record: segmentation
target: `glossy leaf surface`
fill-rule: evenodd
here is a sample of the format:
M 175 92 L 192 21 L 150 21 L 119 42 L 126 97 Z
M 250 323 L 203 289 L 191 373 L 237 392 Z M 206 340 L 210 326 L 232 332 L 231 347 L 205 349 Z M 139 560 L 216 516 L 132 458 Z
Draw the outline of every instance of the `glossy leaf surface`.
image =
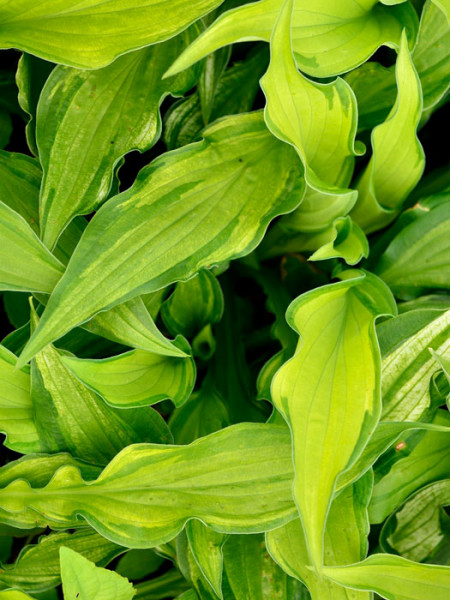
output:
M 191 357 L 182 358 L 163 356 L 140 350 L 133 350 L 125 354 L 101 360 L 85 360 L 68 356 L 62 357 L 62 361 L 84 384 L 104 398 L 107 403 L 113 406 L 125 408 L 149 405 L 170 398 L 176 406 L 182 405 L 190 395 L 195 381 L 195 364 Z
M 52 295 L 39 327 L 21 359 L 24 363 L 45 345 L 98 312 L 140 294 L 155 291 L 175 281 L 188 279 L 203 267 L 249 253 L 258 243 L 271 219 L 294 208 L 301 198 L 295 184 L 300 174 L 295 153 L 288 147 L 275 140 L 265 127 L 260 112 L 222 119 L 205 131 L 205 141 L 164 155 L 142 172 L 135 185 L 128 191 L 109 201 L 90 223 L 60 283 Z M 227 203 L 221 202 L 225 193 L 228 199 Z M 177 244 L 181 235 L 183 246 Z
M 161 129 L 159 106 L 168 93 L 181 93 L 195 81 L 190 72 L 174 78 L 161 80 L 163 74 L 172 61 L 194 36 L 190 31 L 167 42 L 127 54 L 103 69 L 88 71 L 59 66 L 50 75 L 40 97 L 37 112 L 37 143 L 44 176 L 40 197 L 40 217 L 42 240 L 49 248 L 53 247 L 61 232 L 75 215 L 90 213 L 106 199 L 112 184 L 113 169 L 122 156 L 132 150 L 146 151 L 157 141 Z
M 30 487 L 22 470 L 21 478 L 0 490 L 0 507 L 3 512 L 45 514 L 44 521 L 58 522 L 65 527 L 71 527 L 75 515 L 82 515 L 98 532 L 116 543 L 130 547 L 152 547 L 172 539 L 190 518 L 199 518 L 218 532 L 259 532 L 275 527 L 293 518 L 296 510 L 291 498 L 292 467 L 289 433 L 280 427 L 264 424 L 240 424 L 203 438 L 189 446 L 133 445 L 123 450 L 94 482 L 84 482 L 78 469 L 71 466 L 60 468 L 46 487 Z
M 367 232 L 372 232 L 390 223 L 398 214 L 406 197 L 416 185 L 422 174 L 425 162 L 424 151 L 415 133 L 421 116 L 423 103 L 421 85 L 408 48 L 406 35 L 403 34 L 396 65 L 396 76 L 398 92 L 396 102 L 385 122 L 374 129 L 371 136 L 373 155 L 358 183 L 358 201 L 351 214 L 355 221 Z
M 98 68 L 109 64 L 118 56 L 135 49 L 166 40 L 184 29 L 191 23 L 220 4 L 220 0 L 195 0 L 188 2 L 184 0 L 111 0 L 85 0 L 81 3 L 76 0 L 47 0 L 37 3 L 32 0 L 15 0 L 13 4 L 6 0 L 0 2 L 0 48 L 16 47 L 51 61 L 69 65 L 79 68 Z M 167 10 L 173 11 L 174 18 L 167 19 Z
M 302 336 L 293 358 L 282 366 L 273 379 L 272 388 L 273 401 L 288 423 L 292 434 L 295 472 L 294 497 L 299 510 L 312 560 L 316 568 L 323 562 L 323 532 L 337 477 L 352 465 L 361 453 L 374 430 L 381 413 L 380 380 L 380 357 L 374 329 L 374 319 L 381 314 L 395 313 L 395 307 L 388 291 L 379 280 L 361 272 L 347 272 L 347 278 L 336 284 L 317 289 L 301 296 L 289 306 L 287 316 L 288 322 Z
M 314 3 L 314 7 L 306 0 L 296 0 L 293 16 L 293 50 L 299 68 L 309 74 L 318 77 L 327 77 L 351 70 L 366 60 L 381 45 L 395 46 L 399 44 L 402 27 L 406 26 L 413 33 L 416 27 L 416 18 L 411 6 L 403 5 L 389 7 L 371 0 L 355 3 L 347 0 L 337 3 L 327 0 L 321 0 Z M 186 68 L 215 50 L 231 43 L 254 40 L 269 41 L 280 9 L 282 4 L 282 0 L 263 0 L 239 7 L 224 14 L 181 55 L 170 69 L 171 74 Z

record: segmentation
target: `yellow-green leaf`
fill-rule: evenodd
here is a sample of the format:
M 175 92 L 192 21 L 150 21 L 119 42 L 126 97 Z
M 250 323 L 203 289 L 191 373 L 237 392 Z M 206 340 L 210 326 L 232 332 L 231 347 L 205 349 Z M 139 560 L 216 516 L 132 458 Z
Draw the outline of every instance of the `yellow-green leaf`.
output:
M 292 433 L 295 475 L 293 493 L 305 530 L 306 539 L 314 566 L 319 569 L 323 559 L 323 532 L 337 477 L 354 463 L 366 445 L 377 424 L 381 411 L 380 379 L 381 359 L 375 333 L 374 320 L 380 314 L 395 314 L 396 308 L 393 298 L 381 280 L 370 274 L 357 271 L 347 271 L 342 275 L 343 281 L 307 292 L 295 300 L 288 309 L 287 320 L 301 336 L 295 355 L 279 369 L 272 382 L 272 397 L 275 405 L 287 421 Z

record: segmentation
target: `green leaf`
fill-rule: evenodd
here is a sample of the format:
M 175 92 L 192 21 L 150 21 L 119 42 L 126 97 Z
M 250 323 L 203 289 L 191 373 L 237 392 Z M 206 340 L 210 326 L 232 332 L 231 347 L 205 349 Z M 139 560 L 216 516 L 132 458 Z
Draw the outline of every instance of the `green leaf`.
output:
M 26 137 L 29 148 L 35 156 L 39 156 L 36 141 L 36 114 L 39 97 L 46 81 L 51 72 L 54 67 L 52 63 L 40 59 L 30 54 L 23 53 L 19 61 L 16 74 L 16 84 L 19 89 L 18 100 L 22 108 L 29 116 L 29 120 L 26 126 Z
M 40 210 L 41 236 L 45 245 L 51 249 L 55 244 L 61 232 L 75 215 L 92 213 L 105 200 L 111 188 L 114 168 L 123 156 L 132 150 L 145 151 L 155 144 L 160 134 L 161 126 L 159 107 L 162 101 L 169 93 L 178 94 L 189 88 L 194 82 L 193 73 L 189 72 L 174 78 L 162 80 L 162 75 L 173 60 L 194 37 L 195 31 L 189 31 L 167 42 L 124 55 L 105 68 L 93 71 L 84 71 L 59 65 L 49 77 L 40 96 L 37 112 L 36 136 L 44 177 L 40 197 Z
M 292 475 L 291 445 L 288 430 L 277 426 L 247 423 L 233 426 L 198 440 L 189 446 L 166 446 L 155 444 L 138 444 L 124 449 L 93 482 L 84 482 L 78 469 L 71 466 L 59 468 L 48 485 L 31 488 L 23 469 L 18 480 L 0 490 L 0 515 L 11 513 L 11 519 L 19 514 L 33 514 L 38 521 L 57 521 L 63 526 L 70 527 L 75 514 L 80 515 L 102 535 L 116 543 L 130 547 L 153 547 L 169 540 L 179 533 L 190 518 L 198 518 L 218 532 L 251 533 L 266 531 L 294 518 L 295 510 L 291 495 Z
M 128 579 L 139 580 L 146 578 L 148 575 L 158 571 L 162 564 L 165 563 L 165 559 L 159 555 L 152 549 L 133 549 L 127 551 L 119 560 L 115 569 L 118 573 Z
M 261 113 L 250 113 L 220 120 L 206 130 L 204 141 L 161 156 L 140 173 L 134 187 L 106 203 L 90 222 L 72 258 L 64 276 L 52 295 L 37 330 L 20 359 L 24 364 L 41 348 L 98 312 L 138 295 L 158 290 L 175 281 L 188 279 L 202 268 L 249 253 L 260 241 L 268 224 L 275 216 L 293 209 L 301 198 L 302 183 L 296 157 L 290 148 L 274 139 L 264 126 Z
M 448 531 L 450 525 L 449 518 L 443 507 L 450 505 L 450 479 L 431 483 L 409 498 L 401 508 L 388 518 L 383 528 L 380 538 L 383 549 L 389 552 L 396 552 L 405 558 L 419 562 L 425 561 L 430 562 L 436 562 L 436 554 L 443 550 L 446 555 L 446 565 L 450 566 Z
M 59 453 L 61 454 L 29 456 L 11 462 L 0 468 L 0 487 L 4 487 L 16 480 L 26 478 L 31 486 L 42 487 L 48 484 L 56 471 L 62 467 L 71 465 L 75 468 L 80 470 L 81 476 L 87 480 L 91 480 L 98 476 L 100 471 L 98 467 L 73 458 L 69 453 Z M 80 524 L 77 518 L 68 521 L 61 527 L 60 523 L 56 523 L 40 516 L 33 509 L 26 509 L 21 512 L 11 513 L 0 506 L 0 523 L 23 529 L 34 529 L 38 527 L 46 527 L 48 522 L 55 529 L 62 528 L 75 527 Z
M 357 114 L 356 101 L 350 87 L 341 78 L 329 84 L 320 84 L 309 80 L 297 70 L 292 52 L 290 33 L 293 0 L 288 0 L 284 2 L 274 29 L 271 41 L 271 59 L 268 71 L 261 80 L 261 85 L 266 97 L 265 120 L 270 130 L 280 139 L 292 145 L 297 151 L 305 167 L 305 178 L 309 186 L 324 193 L 334 193 L 329 187 L 346 185 L 353 171 L 354 157 L 354 138 L 356 131 Z
M 450 267 L 450 199 L 447 193 L 441 201 L 431 198 L 427 201 L 422 201 L 413 209 L 405 214 L 404 225 L 392 240 L 373 269 L 391 288 L 397 297 L 408 299 L 419 295 L 428 289 L 449 289 Z
M 166 338 L 157 328 L 143 301 L 139 296 L 105 311 L 98 313 L 87 323 L 82 325 L 86 330 L 121 344 L 127 345 L 142 350 L 159 354 L 163 356 L 176 357 L 186 357 L 189 350 L 184 349 Z
M 198 84 L 198 92 L 202 117 L 205 125 L 210 122 L 211 115 L 220 80 L 230 58 L 231 50 L 228 48 L 224 48 L 207 57 L 205 61 Z
M 37 4 L 32 0 L 15 0 L 14 7 L 9 1 L 3 0 L 0 4 L 0 48 L 15 47 L 51 61 L 81 68 L 99 68 L 111 63 L 114 59 L 124 53 L 166 40 L 183 30 L 193 22 L 220 4 L 220 0 L 144 0 L 86 0 L 81 4 L 75 0 L 51 0 Z M 168 10 L 173 17 L 168 19 Z
M 274 561 L 268 553 L 265 544 L 263 535 L 234 535 L 229 537 L 223 548 L 224 558 L 224 600 L 265 600 L 279 598 L 297 600 L 302 592 L 303 586 L 297 581 L 288 576 Z
M 226 535 L 218 533 L 207 527 L 199 521 L 193 519 L 186 524 L 186 531 L 191 551 L 202 573 L 218 597 L 223 599 L 222 590 L 223 556 L 223 546 L 227 539 Z
M 450 311 L 440 311 L 429 309 L 425 310 L 407 312 L 393 319 L 380 324 L 377 330 L 383 352 L 382 379 L 383 412 L 382 419 L 386 421 L 411 421 L 418 420 L 430 406 L 430 377 L 439 369 L 429 349 L 445 354 L 450 348 Z
M 447 18 L 447 22 L 450 22 L 450 4 L 449 0 L 432 0 L 434 4 L 440 8 L 446 17 Z
M 422 111 L 422 97 L 421 84 L 411 58 L 405 33 L 403 33 L 396 65 L 396 76 L 398 91 L 397 99 L 386 121 L 373 130 L 371 138 L 373 154 L 358 183 L 358 200 L 351 213 L 352 218 L 368 233 L 382 228 L 393 220 L 398 215 L 406 198 L 418 182 L 423 172 L 425 161 L 424 152 L 416 134 Z M 399 178 L 398 173 L 403 174 Z
M 328 0 L 316 0 L 313 8 L 308 0 L 296 0 L 293 16 L 293 51 L 299 68 L 314 77 L 326 77 L 349 71 L 367 60 L 380 45 L 398 46 L 402 28 L 406 27 L 413 38 L 417 25 L 417 18 L 412 6 L 408 3 L 390 7 L 379 4 L 374 0 L 365 0 L 355 3 L 350 0 L 342 0 L 338 3 Z M 263 0 L 255 3 L 246 4 L 223 14 L 178 58 L 167 74 L 171 75 L 184 69 L 221 47 L 232 43 L 255 40 L 269 41 L 283 0 Z
M 394 301 L 381 281 L 368 273 L 357 271 L 348 271 L 341 275 L 344 281 L 304 293 L 290 305 L 287 314 L 288 323 L 302 336 L 293 357 L 275 375 L 272 385 L 272 397 L 275 405 L 289 424 L 293 440 L 293 451 L 295 474 L 293 493 L 302 520 L 309 549 L 314 566 L 319 569 L 323 559 L 323 530 L 338 475 L 352 465 L 362 452 L 375 428 L 381 412 L 380 383 L 381 362 L 373 321 L 380 314 L 395 314 L 396 308 Z
M 170 398 L 176 406 L 181 406 L 188 399 L 194 386 L 196 373 L 195 364 L 191 357 L 181 358 L 161 355 L 140 350 L 133 350 L 126 353 L 109 358 L 97 360 L 89 360 L 68 356 L 61 356 L 62 363 L 81 381 L 88 387 L 101 396 L 109 405 L 121 408 L 126 408 L 150 405 L 165 399 Z M 180 344 L 183 348 L 189 349 L 188 343 Z
M 199 598 L 195 591 L 191 589 L 184 592 L 180 595 L 176 597 L 176 600 L 199 600 Z
M 332 503 L 328 515 L 324 538 L 325 564 L 330 565 L 344 564 L 364 559 L 367 552 L 366 535 L 368 531 L 367 514 L 367 507 L 372 488 L 372 475 L 367 475 L 352 486 L 348 486 Z M 285 572 L 303 582 L 309 589 L 312 600 L 371 600 L 371 594 L 346 589 L 324 577 L 312 568 L 303 528 L 300 519 L 296 519 L 266 534 L 266 542 L 270 554 Z
M 37 161 L 25 155 L 0 151 L 0 200 L 23 217 L 35 234 L 39 236 L 39 193 L 42 176 L 42 172 Z M 80 217 L 72 222 L 60 238 L 54 252 L 55 257 L 64 264 L 66 264 L 79 240 L 86 224 L 85 220 Z
M 417 42 L 412 55 L 414 64 L 419 74 L 423 90 L 423 102 L 424 110 L 428 110 L 434 107 L 445 95 L 449 87 L 450 70 L 446 50 L 450 43 L 450 29 L 448 21 L 443 16 L 443 12 L 434 1 L 427 0 L 422 13 Z
M 161 600 L 162 598 L 175 597 L 178 599 L 182 597 L 186 600 L 198 600 L 197 596 L 193 590 L 183 593 L 189 586 L 184 577 L 175 569 L 171 569 L 164 574 L 156 578 L 139 583 L 135 586 L 136 592 L 135 600 Z M 187 595 L 192 592 L 192 596 Z
M 174 439 L 177 444 L 188 444 L 199 438 L 219 430 L 231 424 L 228 406 L 225 399 L 215 386 L 214 378 L 209 374 L 203 382 L 201 389 L 193 393 L 184 405 L 174 411 L 171 416 L 169 423 L 170 429 L 173 433 Z
M 42 446 L 47 450 L 54 451 L 69 450 L 73 455 L 99 465 L 105 464 L 123 448 L 133 443 L 147 441 L 168 441 L 171 436 L 161 416 L 151 409 L 128 411 L 121 411 L 107 406 L 103 400 L 79 381 L 64 364 L 62 352 L 50 345 L 37 354 L 32 364 L 32 398 L 36 413 L 36 426 L 40 436 Z
M 214 100 L 209 118 L 210 122 L 223 116 L 250 111 L 259 88 L 259 80 L 266 67 L 266 60 L 267 54 L 264 48 L 257 48 L 249 52 L 244 61 L 236 63 L 224 72 L 217 84 Z M 201 132 L 205 125 L 201 107 L 199 92 L 195 91 L 194 93 L 170 107 L 164 117 L 164 125 L 163 138 L 169 150 L 197 140 L 201 138 Z
M 345 76 L 345 80 L 351 87 L 354 92 L 357 99 L 358 111 L 358 130 L 359 132 L 373 129 L 376 126 L 385 121 L 396 100 L 396 86 L 395 73 L 392 67 L 387 68 L 376 62 L 367 62 L 362 65 Z
M 362 257 L 367 257 L 369 253 L 369 245 L 366 237 L 357 224 L 348 216 L 336 218 L 330 229 L 331 240 L 318 248 L 308 259 L 314 261 L 335 258 L 343 258 L 348 265 L 353 265 L 361 261 Z
M 4 591 L 0 591 L 0 600 L 35 600 L 35 599 L 28 595 L 20 591 L 16 590 L 8 590 Z
M 328 84 L 320 84 L 309 80 L 298 72 L 292 53 L 290 38 L 290 28 L 293 0 L 285 1 L 275 26 L 271 41 L 271 60 L 268 71 L 261 80 L 261 85 L 266 96 L 265 120 L 270 130 L 280 139 L 294 146 L 300 157 L 305 168 L 306 192 L 306 216 L 301 206 L 281 221 L 283 227 L 301 232 L 309 228 L 311 219 L 315 232 L 327 226 L 331 229 L 324 248 L 314 255 L 313 260 L 342 255 L 351 265 L 359 261 L 362 256 L 368 254 L 368 246 L 363 233 L 346 219 L 319 225 L 318 219 L 323 220 L 323 205 L 327 206 L 327 212 L 336 210 L 336 216 L 345 215 L 356 202 L 357 192 L 344 188 L 349 184 L 354 164 L 357 116 L 356 99 L 349 85 L 342 78 Z M 320 212 L 317 219 L 314 213 L 318 208 Z
M 186 282 L 181 282 L 177 284 L 174 292 L 164 303 L 161 308 L 161 315 L 166 326 L 172 335 L 180 334 L 188 338 L 192 338 L 202 330 L 207 324 L 219 321 L 223 313 L 223 295 L 218 281 L 210 271 L 201 270 L 198 275 Z
M 450 583 L 450 568 L 432 565 L 425 565 L 412 562 L 398 556 L 377 554 L 368 558 L 361 563 L 349 566 L 335 567 L 325 567 L 324 572 L 329 578 L 341 584 L 355 589 L 376 591 L 388 600 L 423 600 L 428 597 L 437 600 L 447 600 Z
M 437 106 L 441 99 L 445 97 L 449 84 L 449 64 L 447 60 L 447 49 L 450 42 L 450 30 L 447 21 L 443 19 L 441 10 L 432 1 L 428 0 L 423 8 L 417 40 L 412 53 L 412 59 L 420 79 L 423 92 L 423 108 L 425 115 L 429 115 Z M 375 62 L 367 62 L 357 69 L 349 73 L 345 78 L 354 91 L 358 101 L 358 127 L 360 131 L 371 129 L 385 120 L 395 101 L 396 87 L 395 74 L 393 68 L 386 68 Z
M 109 600 L 113 598 L 116 600 L 131 600 L 135 594 L 132 584 L 126 579 L 114 572 L 96 566 L 90 561 L 77 552 L 67 547 L 60 548 L 61 574 L 64 596 L 65 600 Z
M 39 224 L 38 203 L 39 189 L 42 177 L 42 173 L 39 163 L 30 157 L 22 154 L 0 151 L 0 200 L 23 217 L 36 235 L 39 235 Z
M 340 491 L 348 485 L 358 480 L 363 474 L 369 470 L 379 457 L 386 451 L 394 445 L 401 450 L 406 446 L 404 441 L 397 442 L 408 432 L 412 430 L 418 430 L 450 433 L 450 425 L 442 425 L 434 423 L 414 422 L 384 422 L 380 421 L 368 443 L 359 458 L 352 467 L 341 474 L 338 479 L 336 487 L 336 491 Z
M 48 251 L 22 216 L 0 201 L 0 236 L 2 243 L 0 247 L 0 288 L 4 290 L 27 291 L 50 293 L 63 273 L 64 268 L 57 258 Z
M 387 457 L 387 464 L 375 465 L 376 482 L 369 510 L 371 523 L 380 523 L 410 495 L 423 486 L 434 481 L 450 477 L 449 461 L 450 455 L 449 435 L 450 417 L 446 411 L 440 410 L 433 422 L 446 427 L 448 431 L 428 431 L 424 434 L 414 433 L 404 437 L 401 444 L 397 445 L 393 451 L 394 457 Z
M 15 369 L 16 357 L 8 350 L 4 346 L 0 346 L 0 431 L 6 435 L 5 446 L 15 451 L 23 454 L 41 451 L 41 446 L 34 419 L 34 411 L 30 394 L 30 377 L 28 368 L 20 370 Z
M 37 545 L 26 545 L 13 565 L 3 565 L 0 574 L 0 581 L 10 587 L 17 587 L 26 592 L 41 592 L 57 586 L 61 583 L 59 552 L 62 546 L 75 550 L 93 562 L 102 565 L 107 565 L 114 557 L 123 552 L 123 548 L 105 539 L 91 529 L 85 528 L 72 533 L 62 532 L 40 537 Z
M 197 592 L 199 600 L 219 600 L 199 566 L 198 562 L 194 556 L 189 543 L 186 531 L 182 531 L 176 538 L 175 545 L 177 564 L 182 574 L 186 580 L 193 588 Z

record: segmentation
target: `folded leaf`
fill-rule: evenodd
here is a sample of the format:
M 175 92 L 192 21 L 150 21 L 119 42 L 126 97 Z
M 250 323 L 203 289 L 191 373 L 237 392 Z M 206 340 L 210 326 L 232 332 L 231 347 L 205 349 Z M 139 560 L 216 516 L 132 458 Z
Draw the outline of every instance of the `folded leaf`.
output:
M 389 7 L 380 4 L 375 0 L 366 0 L 356 3 L 349 0 L 342 0 L 338 3 L 328 0 L 315 0 L 313 8 L 308 0 L 296 0 L 293 18 L 293 48 L 298 67 L 307 73 L 316 77 L 327 77 L 351 70 L 366 60 L 382 45 L 395 46 L 399 44 L 402 27 L 406 27 L 413 38 L 417 25 L 417 18 L 411 6 L 407 4 Z M 184 69 L 221 47 L 233 43 L 254 40 L 269 41 L 283 0 L 263 0 L 255 3 L 246 4 L 223 14 L 180 56 L 168 72 L 171 75 Z
M 383 528 L 380 538 L 383 549 L 389 552 L 396 552 L 405 558 L 419 562 L 425 561 L 430 562 L 436 562 L 435 556 L 442 549 L 447 556 L 446 564 L 450 567 L 450 562 L 448 554 L 449 545 L 448 534 L 448 529 L 450 525 L 450 519 L 443 507 L 450 505 L 450 478 L 432 483 L 411 496 L 397 512 L 390 516 Z
M 129 581 L 113 571 L 97 567 L 92 562 L 73 550 L 67 547 L 62 547 L 60 550 L 61 572 L 62 584 L 65 600 L 109 600 L 113 598 L 116 600 L 131 600 L 135 594 L 132 584 Z
M 19 60 L 16 73 L 16 84 L 19 89 L 18 98 L 21 107 L 29 116 L 29 120 L 26 126 L 26 136 L 28 145 L 32 153 L 38 157 L 38 151 L 36 143 L 36 114 L 38 101 L 43 87 L 55 64 L 40 59 L 35 56 L 24 52 Z
M 186 524 L 186 531 L 191 551 L 202 573 L 218 597 L 223 599 L 222 590 L 223 556 L 223 546 L 227 539 L 226 535 L 218 533 L 207 527 L 199 521 L 193 519 Z
M 439 368 L 429 350 L 430 348 L 444 354 L 450 351 L 450 311 L 440 311 L 429 309 L 425 311 L 410 311 L 380 325 L 378 329 L 380 337 L 384 341 L 382 371 L 383 421 L 389 421 L 418 420 L 430 406 L 430 378 Z M 404 333 L 399 344 L 397 331 Z M 419 331 L 414 331 L 418 322 Z
M 369 245 L 366 237 L 363 232 L 355 222 L 348 216 L 336 218 L 330 229 L 330 241 L 319 247 L 309 258 L 309 260 L 324 260 L 332 258 L 343 258 L 348 265 L 353 265 L 361 261 L 362 257 L 367 257 L 369 253 Z
M 379 457 L 386 451 L 398 442 L 400 449 L 404 448 L 405 442 L 401 440 L 404 435 L 413 430 L 421 431 L 445 432 L 450 434 L 450 424 L 425 423 L 420 421 L 414 422 L 386 422 L 380 421 L 378 425 L 364 450 L 359 458 L 350 469 L 346 470 L 339 476 L 336 486 L 336 491 L 340 491 L 350 484 L 358 480 L 366 471 L 370 469 Z
M 82 515 L 100 534 L 114 542 L 129 547 L 152 547 L 166 542 L 179 533 L 190 518 L 198 518 L 218 532 L 231 533 L 256 533 L 276 527 L 293 518 L 296 513 L 291 494 L 292 476 L 291 444 L 288 431 L 276 426 L 246 423 L 234 426 L 200 439 L 188 446 L 166 446 L 155 444 L 138 444 L 124 449 L 92 483 L 84 481 L 78 469 L 71 466 L 58 469 L 48 485 L 31 487 L 26 480 L 30 478 L 22 468 L 18 480 L 0 490 L 0 519 L 5 512 L 15 518 L 33 513 L 38 521 L 58 522 L 61 526 L 72 527 L 74 515 Z M 39 470 L 39 461 L 46 459 L 37 459 L 34 468 Z M 11 481 L 11 470 L 6 482 Z
M 343 281 L 311 291 L 298 297 L 290 306 L 287 313 L 288 323 L 302 335 L 295 354 L 275 375 L 272 385 L 272 397 L 275 405 L 289 424 L 292 436 L 295 473 L 294 496 L 302 520 L 313 565 L 319 570 L 323 559 L 323 531 L 338 475 L 353 464 L 362 452 L 375 428 L 381 412 L 380 383 L 380 358 L 374 325 L 375 318 L 382 314 L 395 314 L 396 306 L 389 292 L 380 280 L 369 274 L 358 271 L 348 271 L 343 274 Z
M 6 435 L 5 446 L 17 452 L 24 454 L 41 451 L 41 446 L 34 419 L 34 411 L 31 399 L 29 368 L 19 370 L 15 369 L 16 357 L 8 350 L 4 346 L 0 346 L 0 431 Z
M 57 258 L 48 251 L 22 216 L 0 201 L 0 237 L 2 241 L 0 248 L 0 290 L 28 291 L 50 293 L 63 273 L 64 268 Z
M 420 79 L 423 92 L 423 110 L 422 125 L 425 117 L 430 115 L 439 104 L 440 100 L 444 98 L 449 86 L 449 63 L 447 59 L 447 51 L 450 41 L 450 30 L 448 22 L 443 16 L 440 8 L 431 0 L 427 0 L 422 10 L 419 32 L 412 54 L 412 59 Z M 358 127 L 360 131 L 371 129 L 385 120 L 395 101 L 396 89 L 395 73 L 393 67 L 387 68 L 375 62 L 367 62 L 357 69 L 349 73 L 345 78 L 355 92 L 358 102 Z
M 40 219 L 43 243 L 51 249 L 65 227 L 75 215 L 91 213 L 105 200 L 111 188 L 114 168 L 120 159 L 131 150 L 145 151 L 155 144 L 160 134 L 161 126 L 159 107 L 166 94 L 183 92 L 195 82 L 191 71 L 174 78 L 162 80 L 162 75 L 173 60 L 188 43 L 194 39 L 196 31 L 191 30 L 164 43 L 126 54 L 107 67 L 93 71 L 82 71 L 69 67 L 59 66 L 51 73 L 40 96 L 37 113 L 36 136 L 44 177 L 40 197 Z
M 422 113 L 422 95 L 421 84 L 411 58 L 405 33 L 403 33 L 396 65 L 396 76 L 398 91 L 397 100 L 385 122 L 373 129 L 371 138 L 373 154 L 358 183 L 358 200 L 351 213 L 352 218 L 368 233 L 382 228 L 392 222 L 401 210 L 404 201 L 420 179 L 425 165 L 425 159 L 422 147 L 417 137 L 416 132 Z
M 372 475 L 368 474 L 352 486 L 350 486 L 332 502 L 328 516 L 324 539 L 325 563 L 329 565 L 345 564 L 364 559 L 367 552 L 366 535 L 368 531 L 367 507 L 372 487 Z M 308 551 L 303 528 L 300 519 L 295 519 L 279 528 L 267 533 L 266 538 L 267 547 L 274 560 L 290 575 L 302 581 L 309 589 L 312 600 L 371 600 L 371 594 L 347 589 L 327 579 L 313 569 Z
M 76 0 L 52 0 L 36 3 L 32 0 L 15 0 L 14 6 L 7 0 L 2 0 L 0 4 L 0 48 L 15 47 L 51 61 L 81 68 L 98 68 L 109 64 L 118 56 L 135 49 L 166 40 L 183 30 L 190 24 L 220 4 L 220 0 L 86 0 L 81 4 Z
M 161 315 L 166 326 L 173 335 L 181 334 L 188 338 L 192 338 L 201 331 L 205 325 L 219 321 L 223 312 L 223 295 L 218 281 L 210 271 L 202 270 L 197 276 L 185 282 L 178 283 L 173 294 L 166 300 L 161 309 Z
M 159 414 L 149 408 L 144 411 L 121 411 L 107 406 L 101 398 L 81 383 L 69 370 L 63 362 L 63 354 L 50 344 L 41 352 L 37 354 L 32 365 L 32 399 L 36 414 L 36 425 L 43 448 L 51 452 L 68 450 L 75 456 L 95 464 L 104 465 L 123 448 L 132 443 L 148 441 L 169 441 L 170 434 L 165 423 Z
M 140 294 L 155 291 L 176 281 L 189 279 L 201 268 L 249 253 L 260 241 L 269 222 L 276 216 L 294 209 L 301 199 L 302 180 L 296 155 L 289 147 L 279 142 L 266 130 L 261 113 L 250 113 L 220 120 L 205 130 L 205 141 L 162 155 L 140 173 L 134 187 L 105 203 L 90 222 L 64 276 L 52 295 L 37 330 L 21 357 L 22 365 L 44 346 L 96 313 Z
M 123 548 L 102 537 L 90 528 L 85 528 L 71 533 L 63 532 L 41 537 L 37 545 L 29 545 L 24 548 L 13 565 L 2 565 L 0 572 L 0 582 L 10 587 L 17 587 L 30 593 L 43 591 L 58 586 L 61 582 L 59 551 L 62 546 L 75 550 L 93 562 L 103 566 L 108 564 L 114 557 L 123 552 Z
M 440 197 L 433 197 L 422 201 L 411 211 L 405 211 L 405 226 L 400 229 L 390 243 L 374 267 L 375 272 L 386 281 L 397 297 L 406 299 L 419 295 L 428 289 L 449 289 L 450 271 L 450 197 L 448 193 Z
M 345 188 L 349 183 L 354 164 L 357 115 L 356 100 L 349 85 L 341 79 L 328 84 L 321 84 L 308 80 L 297 70 L 291 48 L 290 28 L 293 0 L 285 1 L 276 23 L 270 44 L 271 52 L 271 60 L 268 71 L 261 80 L 261 85 L 266 97 L 265 120 L 270 130 L 280 139 L 294 146 L 304 164 L 308 195 L 314 197 L 309 201 L 313 207 L 316 203 L 320 208 L 324 204 L 340 204 L 338 215 L 344 214 L 349 203 L 352 207 L 356 201 L 357 192 Z M 291 219 L 295 219 L 298 229 L 302 232 L 302 217 L 294 213 L 284 218 L 284 227 L 292 227 Z M 349 262 L 354 263 L 355 259 L 350 255 Z M 297 210 L 301 212 L 301 205 Z
M 443 425 L 448 429 L 444 431 L 428 431 L 423 434 L 419 432 L 409 434 L 392 452 L 393 456 L 386 456 L 385 460 L 378 464 L 375 469 L 376 478 L 373 494 L 369 508 L 370 523 L 380 523 L 410 495 L 425 485 L 437 480 L 450 478 L 449 460 L 450 456 L 450 434 L 448 430 L 450 426 L 450 417 L 447 411 L 440 410 L 433 422 L 438 425 Z
M 196 373 L 194 360 L 190 357 L 182 358 L 177 357 L 163 356 L 141 350 L 135 350 L 106 359 L 94 360 L 79 359 L 71 356 L 61 356 L 62 362 L 70 371 L 88 387 L 101 396 L 108 404 L 121 408 L 127 408 L 154 404 L 169 397 L 176 406 L 181 406 L 188 399 L 194 386 Z M 186 342 L 183 347 L 190 348 Z
M 423 600 L 428 597 L 437 600 L 447 600 L 450 583 L 450 568 L 432 565 L 425 565 L 412 562 L 398 556 L 383 554 L 375 554 L 361 563 L 353 565 L 340 567 L 324 567 L 324 574 L 334 581 L 355 589 L 375 591 L 388 600 Z
M 82 325 L 84 329 L 113 341 L 146 351 L 156 353 L 163 356 L 186 357 L 189 349 L 182 349 L 179 344 L 175 344 L 164 336 L 157 328 L 141 297 L 137 297 L 114 307 L 109 310 L 98 313 L 88 322 Z

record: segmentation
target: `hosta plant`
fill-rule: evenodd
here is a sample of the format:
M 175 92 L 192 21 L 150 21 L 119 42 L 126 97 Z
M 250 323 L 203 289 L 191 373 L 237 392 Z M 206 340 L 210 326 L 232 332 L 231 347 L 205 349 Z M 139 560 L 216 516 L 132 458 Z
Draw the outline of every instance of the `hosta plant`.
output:
M 4 320 L 0 350 L 0 600 L 376 600 L 448 600 L 450 594 L 450 183 L 442 145 L 450 69 L 449 2 L 437 0 L 0 0 L 0 294 Z

